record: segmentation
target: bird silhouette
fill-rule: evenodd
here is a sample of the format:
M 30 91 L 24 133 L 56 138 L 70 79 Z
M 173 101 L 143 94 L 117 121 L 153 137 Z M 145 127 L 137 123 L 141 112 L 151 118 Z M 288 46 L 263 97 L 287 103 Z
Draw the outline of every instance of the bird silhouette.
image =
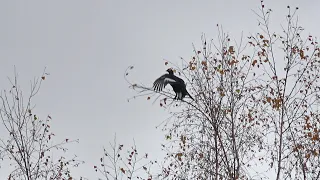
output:
M 181 100 L 187 95 L 193 100 L 194 100 L 192 96 L 187 91 L 185 82 L 180 78 L 174 75 L 173 71 L 170 67 L 170 69 L 167 69 L 168 74 L 165 74 L 161 76 L 157 79 L 155 81 L 153 84 L 153 87 L 155 91 L 159 92 L 168 84 L 170 84 L 172 87 L 176 95 L 175 95 L 174 99 Z

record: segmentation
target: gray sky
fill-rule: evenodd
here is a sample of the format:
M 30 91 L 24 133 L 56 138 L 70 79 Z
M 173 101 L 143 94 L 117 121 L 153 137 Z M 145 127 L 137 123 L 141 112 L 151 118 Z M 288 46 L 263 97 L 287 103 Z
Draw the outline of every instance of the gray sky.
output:
M 0 0 L 0 77 L 1 89 L 8 88 L 7 76 L 13 75 L 13 66 L 15 65 L 20 76 L 21 84 L 28 90 L 28 84 L 30 79 L 41 74 L 45 66 L 50 74 L 34 102 L 38 105 L 36 110 L 43 118 L 49 113 L 53 118 L 52 129 L 59 138 L 80 139 L 80 143 L 70 147 L 70 152 L 78 155 L 86 164 L 73 171 L 76 176 L 82 175 L 91 179 L 97 179 L 98 174 L 93 171 L 93 165 L 98 163 L 104 145 L 113 140 L 113 134 L 117 133 L 118 141 L 130 146 L 134 137 L 139 149 L 143 152 L 148 152 L 153 157 L 160 157 L 160 144 L 164 138 L 163 132 L 154 128 L 169 115 L 157 106 L 144 99 L 138 99 L 128 103 L 126 99 L 133 95 L 123 77 L 124 70 L 130 65 L 136 66 L 131 77 L 135 80 L 151 85 L 154 79 L 163 74 L 166 68 L 163 59 L 167 59 L 174 62 L 179 62 L 179 57 L 189 58 L 192 54 L 192 42 L 199 46 L 201 34 L 205 32 L 207 37 L 216 39 L 216 23 L 222 24 L 225 30 L 238 39 L 242 30 L 246 35 L 257 30 L 257 19 L 251 10 L 259 7 L 259 0 L 240 0 L 180 1 L 143 1 L 139 0 L 129 1 L 94 0 L 87 1 L 81 0 L 42 0 L 14 1 Z M 268 0 L 265 5 L 274 11 L 272 20 L 275 26 L 283 22 L 287 4 L 300 7 L 300 20 L 307 33 L 318 33 L 318 21 L 315 15 L 319 8 L 320 2 L 316 0 Z M 0 179 L 4 179 L 8 173 L 4 167 L 0 171 Z

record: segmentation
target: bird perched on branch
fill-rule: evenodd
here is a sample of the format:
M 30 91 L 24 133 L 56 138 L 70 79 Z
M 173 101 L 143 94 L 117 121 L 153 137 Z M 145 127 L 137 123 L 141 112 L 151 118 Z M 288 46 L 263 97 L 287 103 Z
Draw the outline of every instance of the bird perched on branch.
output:
M 168 84 L 170 84 L 176 94 L 174 98 L 174 99 L 181 100 L 187 95 L 193 100 L 194 100 L 192 96 L 187 91 L 185 82 L 180 78 L 174 75 L 173 71 L 170 67 L 170 69 L 167 69 L 168 74 L 165 74 L 163 75 L 154 81 L 153 86 L 154 90 L 158 92 L 163 90 L 162 89 Z

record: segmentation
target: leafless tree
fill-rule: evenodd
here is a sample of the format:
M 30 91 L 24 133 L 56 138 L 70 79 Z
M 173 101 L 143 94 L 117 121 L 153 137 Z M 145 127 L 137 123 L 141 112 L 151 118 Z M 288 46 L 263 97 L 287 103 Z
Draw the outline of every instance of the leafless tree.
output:
M 100 165 L 95 165 L 94 168 L 95 171 L 100 173 L 106 180 L 111 180 L 132 179 L 150 180 L 154 177 L 150 170 L 152 166 L 157 164 L 157 161 L 153 161 L 148 159 L 149 158 L 147 153 L 143 154 L 139 154 L 135 144 L 125 151 L 123 144 L 117 144 L 116 135 L 114 138 L 114 142 L 109 144 L 109 148 L 103 148 L 104 152 L 103 155 L 100 159 Z
M 76 156 L 70 159 L 66 158 L 63 153 L 67 151 L 66 144 L 76 142 L 66 139 L 59 143 L 55 143 L 53 140 L 55 134 L 50 131 L 50 124 L 52 117 L 49 115 L 45 118 L 38 116 L 36 112 L 34 103 L 32 101 L 39 91 L 42 83 L 48 74 L 44 72 L 41 78 L 35 79 L 31 82 L 30 94 L 26 95 L 20 86 L 18 79 L 18 75 L 16 71 L 13 80 L 9 78 L 11 85 L 11 89 L 2 91 L 0 98 L 2 107 L 1 107 L 0 112 L 2 129 L 6 131 L 8 135 L 0 138 L 0 153 L 5 161 L 9 161 L 10 165 L 15 169 L 8 175 L 8 179 L 13 180 L 23 179 L 27 180 L 46 179 L 72 179 L 69 168 L 76 166 L 81 162 L 76 159 Z

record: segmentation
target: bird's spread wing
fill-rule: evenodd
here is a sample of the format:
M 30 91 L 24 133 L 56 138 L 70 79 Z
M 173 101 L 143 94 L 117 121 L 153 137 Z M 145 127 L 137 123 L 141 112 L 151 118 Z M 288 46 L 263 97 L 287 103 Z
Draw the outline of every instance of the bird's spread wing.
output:
M 167 84 L 176 83 L 176 80 L 172 79 L 173 78 L 168 77 L 168 74 L 166 74 L 160 77 L 153 83 L 153 87 L 155 91 L 162 91 L 162 90 Z

